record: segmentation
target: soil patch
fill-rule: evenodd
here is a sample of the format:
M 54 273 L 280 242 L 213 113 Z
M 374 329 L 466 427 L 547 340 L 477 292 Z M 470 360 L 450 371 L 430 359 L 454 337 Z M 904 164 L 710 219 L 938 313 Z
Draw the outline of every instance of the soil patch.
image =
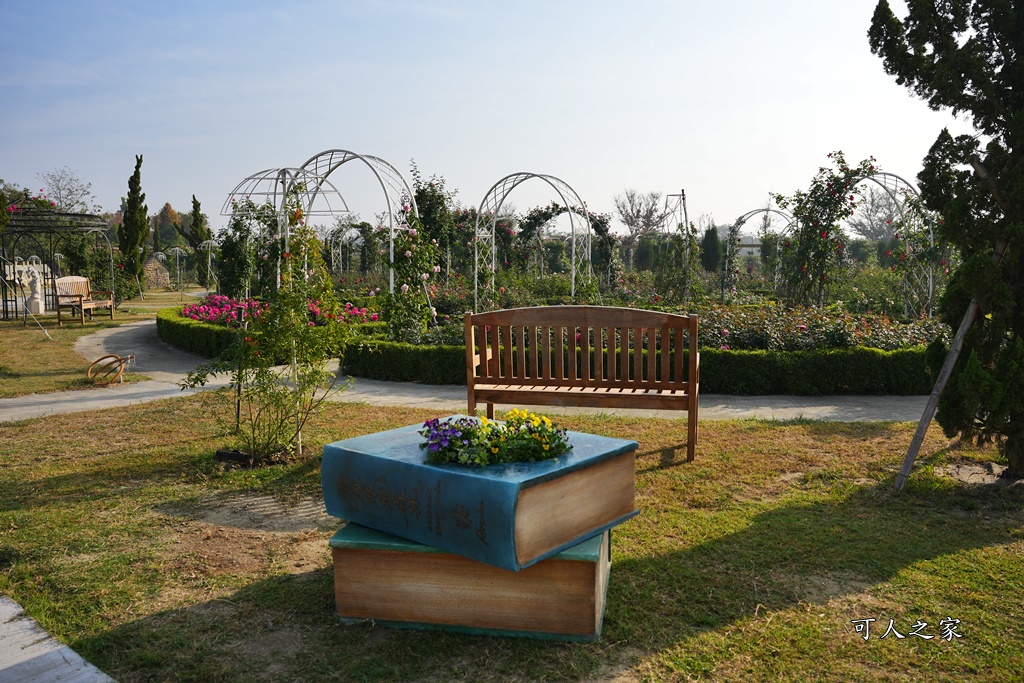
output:
M 204 522 L 211 525 L 272 532 L 297 533 L 312 531 L 332 531 L 340 527 L 340 520 L 327 514 L 322 501 L 312 497 L 304 498 L 293 504 L 285 504 L 273 497 L 253 494 L 241 494 L 229 496 L 217 496 L 202 502 L 194 508 L 166 507 L 157 511 L 173 516 Z
M 188 583 L 202 584 L 207 576 L 224 574 L 254 577 L 273 571 L 301 574 L 312 572 L 331 564 L 327 535 L 341 523 L 324 512 L 322 501 L 310 498 L 288 505 L 268 496 L 248 495 L 234 495 L 229 497 L 215 497 L 187 509 L 176 507 L 162 508 L 159 512 L 181 518 L 167 544 L 165 554 L 176 576 Z
M 1003 487 L 1024 487 L 1024 479 L 1014 479 L 1004 476 L 1008 467 L 990 462 L 983 463 L 969 462 L 937 466 L 934 470 L 936 474 L 948 477 L 968 485 L 993 485 Z

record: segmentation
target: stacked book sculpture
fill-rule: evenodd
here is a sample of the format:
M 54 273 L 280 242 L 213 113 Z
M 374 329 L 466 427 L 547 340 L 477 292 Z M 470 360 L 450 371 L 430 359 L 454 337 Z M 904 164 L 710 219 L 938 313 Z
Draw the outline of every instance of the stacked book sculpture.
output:
M 576 432 L 566 432 L 571 449 L 554 459 L 481 466 L 428 463 L 419 424 L 328 444 L 323 450 L 322 481 L 327 513 L 349 521 L 330 541 L 335 567 L 336 612 L 344 621 L 373 619 L 390 625 L 590 641 L 600 635 L 610 564 L 610 528 L 634 516 L 636 442 Z

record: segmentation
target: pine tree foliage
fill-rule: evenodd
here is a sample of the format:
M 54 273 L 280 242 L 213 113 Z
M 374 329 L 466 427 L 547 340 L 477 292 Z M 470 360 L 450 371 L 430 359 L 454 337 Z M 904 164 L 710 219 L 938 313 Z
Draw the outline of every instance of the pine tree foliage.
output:
M 193 251 L 198 251 L 200 243 L 212 239 L 212 233 L 209 227 L 207 217 L 202 213 L 200 201 L 193 194 L 192 199 L 192 209 L 187 225 L 180 221 L 174 226 L 177 230 L 188 242 Z
M 128 182 L 128 195 L 124 203 L 123 222 L 118 228 L 118 245 L 122 256 L 124 269 L 130 277 L 142 277 L 143 269 L 147 254 L 145 244 L 149 235 L 150 225 L 147 206 L 145 204 L 145 194 L 141 190 L 141 168 L 143 156 L 138 154 L 134 171 Z
M 979 134 L 954 136 L 943 129 L 930 150 L 918 179 L 925 204 L 943 215 L 938 237 L 958 247 L 963 259 L 951 277 L 940 304 L 941 317 L 954 328 L 958 326 L 973 298 L 980 309 L 939 405 L 936 417 L 946 434 L 998 443 L 1015 476 L 1024 476 L 1024 352 L 1024 96 L 1024 64 L 1021 53 L 1024 42 L 1024 0 L 974 0 L 966 2 L 908 1 L 908 16 L 901 21 L 894 16 L 886 0 L 879 1 L 868 34 L 871 50 L 883 59 L 885 70 L 935 109 L 949 109 L 970 119 Z M 945 359 L 944 349 L 934 348 L 931 355 L 934 369 Z M 993 256 L 1005 244 L 1005 251 L 998 265 Z
M 709 225 L 706 229 L 700 243 L 700 259 L 704 270 L 711 272 L 718 272 L 722 264 L 722 245 L 717 230 L 713 225 Z

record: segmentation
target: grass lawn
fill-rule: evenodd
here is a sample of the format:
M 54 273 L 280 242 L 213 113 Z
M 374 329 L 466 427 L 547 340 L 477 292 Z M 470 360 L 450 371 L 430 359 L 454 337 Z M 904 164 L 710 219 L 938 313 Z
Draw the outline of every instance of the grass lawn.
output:
M 616 528 L 604 632 L 598 643 L 577 644 L 341 625 L 333 617 L 332 575 L 327 540 L 340 523 L 322 513 L 319 467 L 323 443 L 439 417 L 435 411 L 330 403 L 305 432 L 306 456 L 262 470 L 223 470 L 212 454 L 230 442 L 220 417 L 233 415 L 230 395 L 222 390 L 110 410 L 0 424 L 0 593 L 17 601 L 45 628 L 119 681 L 612 681 L 1024 681 L 1024 486 L 969 486 L 942 474 L 943 466 L 987 463 L 996 454 L 968 447 L 950 449 L 937 426 L 930 431 L 905 492 L 891 488 L 915 424 L 704 421 L 696 460 L 688 464 L 674 453 L 685 433 L 683 421 L 599 416 L 558 417 L 565 428 L 638 440 L 638 517 Z M 54 322 L 46 331 L 0 322 L 0 386 L 7 395 L 72 387 L 88 365 L 71 349 L 74 338 L 104 326 L 102 322 L 56 328 Z M 957 637 L 941 638 L 940 620 L 959 619 Z M 148 312 L 118 312 L 114 323 L 153 316 Z M 853 622 L 874 618 L 866 641 Z M 927 622 L 927 640 L 912 635 L 916 622 Z M 891 618 L 899 634 L 882 639 Z
M 938 429 L 931 430 L 922 452 L 928 454 L 902 494 L 892 492 L 892 483 L 914 425 L 743 421 L 705 422 L 697 458 L 692 464 L 671 457 L 683 431 L 681 421 L 596 416 L 560 417 L 564 427 L 639 440 L 638 517 L 617 528 L 613 538 L 613 563 L 603 635 L 597 644 L 576 644 L 340 625 L 333 618 L 332 577 L 327 542 L 338 522 L 321 514 L 319 447 L 330 441 L 437 417 L 430 411 L 332 403 L 307 432 L 308 454 L 288 464 L 256 471 L 222 470 L 212 456 L 228 439 L 215 416 L 231 411 L 229 395 L 219 391 L 125 408 L 9 423 L 0 429 L 0 592 L 16 600 L 48 630 L 119 681 L 382 681 L 489 680 L 1018 681 L 1024 679 L 1024 487 L 966 486 L 935 472 L 941 463 L 985 461 L 993 454 L 967 448 L 949 451 Z M 924 640 L 909 634 L 916 621 L 928 622 L 922 633 L 940 636 L 939 621 L 958 618 L 961 638 Z M 855 630 L 856 619 L 875 619 L 866 642 Z M 904 639 L 880 638 L 891 618 Z
M 145 300 L 135 299 L 123 302 L 115 311 L 113 321 L 105 310 L 97 312 L 94 319 L 83 325 L 70 315 L 61 327 L 57 326 L 55 313 L 48 313 L 35 319 L 0 321 L 0 398 L 92 387 L 93 383 L 85 375 L 90 362 L 74 351 L 74 342 L 82 336 L 127 323 L 156 318 L 157 311 L 167 307 L 198 300 L 198 294 L 206 290 L 196 290 L 187 292 L 153 291 L 145 294 Z M 124 381 L 140 381 L 148 378 L 137 373 L 127 373 Z

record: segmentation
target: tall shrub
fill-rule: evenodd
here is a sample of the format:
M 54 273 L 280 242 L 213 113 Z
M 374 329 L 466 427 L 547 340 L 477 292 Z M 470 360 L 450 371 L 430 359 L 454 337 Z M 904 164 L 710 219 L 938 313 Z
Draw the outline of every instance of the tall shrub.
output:
M 284 210 L 287 215 L 289 238 L 287 251 L 282 251 L 278 288 L 266 292 L 264 303 L 249 306 L 244 326 L 239 329 L 237 343 L 222 358 L 201 366 L 186 379 L 182 386 L 192 387 L 204 384 L 213 372 L 231 372 L 231 386 L 237 391 L 235 436 L 240 447 L 248 453 L 256 465 L 302 450 L 302 430 L 308 420 L 333 393 L 340 389 L 338 375 L 328 367 L 328 362 L 343 352 L 347 328 L 339 321 L 343 314 L 334 293 L 315 230 L 306 225 L 295 193 L 290 193 Z
M 780 209 L 789 209 L 797 222 L 792 234 L 783 240 L 780 251 L 781 294 L 790 303 L 824 305 L 826 290 L 830 283 L 839 273 L 847 243 L 847 237 L 840 222 L 853 215 L 858 200 L 854 187 L 858 181 L 875 173 L 874 159 L 867 159 L 854 166 L 848 165 L 841 150 L 828 155 L 835 167 L 831 168 L 821 167 L 806 191 L 798 189 L 792 196 L 772 195 Z

